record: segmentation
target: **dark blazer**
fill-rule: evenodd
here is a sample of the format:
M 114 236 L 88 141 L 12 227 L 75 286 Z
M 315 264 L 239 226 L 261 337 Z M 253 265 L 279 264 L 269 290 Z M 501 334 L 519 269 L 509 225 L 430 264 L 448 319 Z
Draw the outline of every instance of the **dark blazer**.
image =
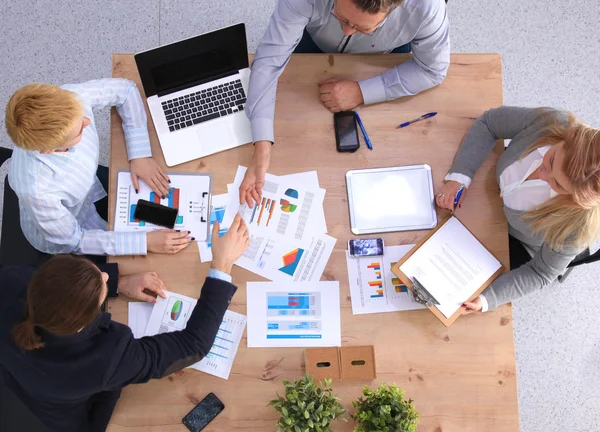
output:
M 129 327 L 111 320 L 111 314 L 102 313 L 79 333 L 68 335 L 57 335 L 38 329 L 46 345 L 41 349 L 23 352 L 14 343 L 11 333 L 13 327 L 23 319 L 27 285 L 36 268 L 32 267 L 0 268 L 0 290 L 2 297 L 0 304 L 0 370 L 8 387 L 19 396 L 35 415 L 50 428 L 59 431 L 105 431 L 122 388 L 128 384 L 142 383 L 171 374 L 200 360 L 209 352 L 231 299 L 237 288 L 229 282 L 207 277 L 202 289 L 200 298 L 184 330 L 135 340 Z M 100 270 L 111 272 L 113 283 L 117 281 L 116 263 Z

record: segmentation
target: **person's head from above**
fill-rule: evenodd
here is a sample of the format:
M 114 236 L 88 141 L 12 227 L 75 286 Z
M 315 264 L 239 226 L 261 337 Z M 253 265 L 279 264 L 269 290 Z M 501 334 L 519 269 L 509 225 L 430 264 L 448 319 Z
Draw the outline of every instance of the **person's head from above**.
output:
M 36 272 L 30 281 L 27 291 L 24 320 L 13 329 L 13 338 L 17 346 L 24 350 L 31 350 L 43 347 L 43 342 L 38 329 L 43 329 L 53 334 L 60 335 L 75 334 L 94 321 L 100 312 L 102 303 L 106 300 L 108 292 L 107 284 L 108 274 L 102 272 L 89 260 L 68 255 L 60 255 L 54 257 L 41 266 Z
M 527 154 L 536 149 L 548 145 L 552 146 L 544 156 L 539 172 L 539 178 L 547 183 L 557 195 L 549 200 L 536 210 L 527 213 L 526 218 L 532 221 L 535 232 L 543 232 L 546 240 L 552 239 L 549 244 L 556 246 L 563 244 L 569 237 L 576 246 L 588 245 L 600 235 L 600 130 L 588 126 L 571 116 L 567 125 L 551 125 L 546 133 L 528 149 Z
M 8 134 L 16 146 L 26 150 L 38 151 L 43 154 L 66 151 L 80 142 L 84 130 L 92 121 L 85 116 L 81 103 L 76 94 L 53 85 L 36 83 L 24 86 L 15 92 L 10 99 L 6 108 L 5 123 Z
M 391 11 L 402 4 L 404 0 L 335 0 L 333 6 L 332 15 L 338 20 L 345 35 L 349 36 L 357 32 L 369 35 L 372 35 L 384 22 Z

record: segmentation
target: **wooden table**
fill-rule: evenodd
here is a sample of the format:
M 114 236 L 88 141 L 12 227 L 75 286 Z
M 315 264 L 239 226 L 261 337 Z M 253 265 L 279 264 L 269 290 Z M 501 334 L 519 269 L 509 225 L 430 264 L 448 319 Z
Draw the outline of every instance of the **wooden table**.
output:
M 352 316 L 345 253 L 350 233 L 345 180 L 346 170 L 427 163 L 431 165 L 435 184 L 440 184 L 466 131 L 484 110 L 502 104 L 501 57 L 495 54 L 455 54 L 444 84 L 414 97 L 403 98 L 394 102 L 358 108 L 374 146 L 373 152 L 363 146 L 355 154 L 340 154 L 335 150 L 332 116 L 319 102 L 316 82 L 331 77 L 362 79 L 380 73 L 410 57 L 399 55 L 294 55 L 279 81 L 275 133 L 276 140 L 269 173 L 280 175 L 317 169 L 321 186 L 327 190 L 324 206 L 329 234 L 338 240 L 322 279 L 340 281 L 342 338 L 343 345 L 375 344 L 378 380 L 372 383 L 358 382 L 334 383 L 334 388 L 346 407 L 351 409 L 350 402 L 359 396 L 362 385 L 395 382 L 414 400 L 421 417 L 419 431 L 498 432 L 519 430 L 511 305 L 507 305 L 489 313 L 462 317 L 448 330 L 427 310 Z M 283 388 L 281 381 L 298 379 L 303 373 L 303 349 L 248 349 L 245 336 L 241 343 L 230 378 L 226 381 L 189 369 L 150 383 L 125 388 L 112 418 L 109 431 L 186 431 L 180 419 L 209 392 L 213 391 L 225 402 L 226 410 L 208 427 L 206 431 L 274 431 L 278 415 L 266 404 Z M 508 267 L 507 227 L 495 178 L 495 165 L 503 146 L 499 143 L 478 172 L 457 217 Z M 162 277 L 169 289 L 196 298 L 210 266 L 200 263 L 196 244 L 178 254 L 112 258 L 123 274 L 152 269 Z M 167 172 L 202 172 L 214 174 L 214 194 L 226 193 L 226 183 L 232 182 L 237 166 L 250 163 L 253 147 L 249 145 L 183 164 Z M 128 168 L 120 118 L 113 112 L 111 125 L 110 196 L 115 197 L 116 171 Z M 239 289 L 231 304 L 231 310 L 246 314 L 245 282 L 264 279 L 236 266 L 231 274 Z M 133 80 L 142 88 L 132 54 L 114 54 L 112 75 Z M 383 234 L 387 245 L 416 243 L 426 231 Z M 109 309 L 115 320 L 127 323 L 127 300 L 121 297 L 110 302 Z M 395 125 L 430 111 L 438 111 L 438 116 L 397 131 Z M 148 123 L 154 157 L 166 169 L 150 117 Z M 334 424 L 334 431 L 351 431 L 353 424 Z M 114 216 L 114 199 L 109 214 Z

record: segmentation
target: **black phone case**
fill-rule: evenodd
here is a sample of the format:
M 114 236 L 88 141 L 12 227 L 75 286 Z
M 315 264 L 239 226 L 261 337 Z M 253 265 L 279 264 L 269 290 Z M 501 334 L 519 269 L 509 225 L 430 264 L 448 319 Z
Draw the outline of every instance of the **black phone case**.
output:
M 202 430 L 207 427 L 214 418 L 223 411 L 225 407 L 221 400 L 213 393 L 211 392 L 199 403 L 182 419 L 182 423 L 192 432 L 198 432 Z M 195 423 L 197 419 L 197 416 L 202 416 L 206 414 L 198 412 L 199 408 L 203 406 L 204 403 L 210 403 L 211 401 L 206 400 L 210 399 L 214 402 L 218 402 L 219 411 L 215 413 L 202 429 L 198 428 Z
M 358 125 L 357 127 L 354 111 L 344 111 L 342 112 L 334 113 L 334 126 L 336 142 L 336 147 L 338 152 L 356 152 L 360 147 L 360 143 L 358 133 Z M 336 119 L 339 117 L 351 116 L 350 115 L 349 113 L 353 113 L 351 115 L 354 119 L 354 123 L 355 127 L 354 129 L 356 134 L 356 140 L 357 144 L 356 147 L 350 147 L 340 148 L 340 140 L 337 125 Z
M 134 213 L 134 218 L 142 221 L 151 223 L 155 225 L 162 226 L 171 229 L 175 226 L 176 218 L 177 220 L 178 210 L 165 206 L 148 201 L 139 199 L 137 204 L 136 209 Z M 138 209 L 139 209 L 141 205 L 151 209 L 155 209 L 159 211 L 168 212 L 173 214 L 173 224 L 171 225 L 159 223 L 161 222 L 155 219 L 150 221 L 151 218 L 147 218 L 139 217 Z

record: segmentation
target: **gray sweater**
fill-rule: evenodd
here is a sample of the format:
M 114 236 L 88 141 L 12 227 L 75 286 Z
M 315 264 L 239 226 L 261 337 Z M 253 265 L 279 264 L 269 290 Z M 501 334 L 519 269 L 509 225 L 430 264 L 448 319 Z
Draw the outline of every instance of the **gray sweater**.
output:
M 526 108 L 502 106 L 488 111 L 478 118 L 465 137 L 458 151 L 454 162 L 449 172 L 463 174 L 472 179 L 482 163 L 493 149 L 497 139 L 511 139 L 510 143 L 498 162 L 496 173 L 498 182 L 503 171 L 522 156 L 526 149 L 542 136 L 548 126 L 548 119 L 554 119 L 561 123 L 566 123 L 569 113 L 551 108 Z M 514 210 L 504 206 L 504 211 L 508 221 L 509 233 L 536 252 L 530 262 L 497 278 L 483 293 L 488 303 L 490 310 L 550 285 L 565 271 L 569 263 L 583 250 L 570 247 L 564 247 L 554 251 L 538 236 L 533 235 L 528 225 L 521 218 L 525 212 Z

